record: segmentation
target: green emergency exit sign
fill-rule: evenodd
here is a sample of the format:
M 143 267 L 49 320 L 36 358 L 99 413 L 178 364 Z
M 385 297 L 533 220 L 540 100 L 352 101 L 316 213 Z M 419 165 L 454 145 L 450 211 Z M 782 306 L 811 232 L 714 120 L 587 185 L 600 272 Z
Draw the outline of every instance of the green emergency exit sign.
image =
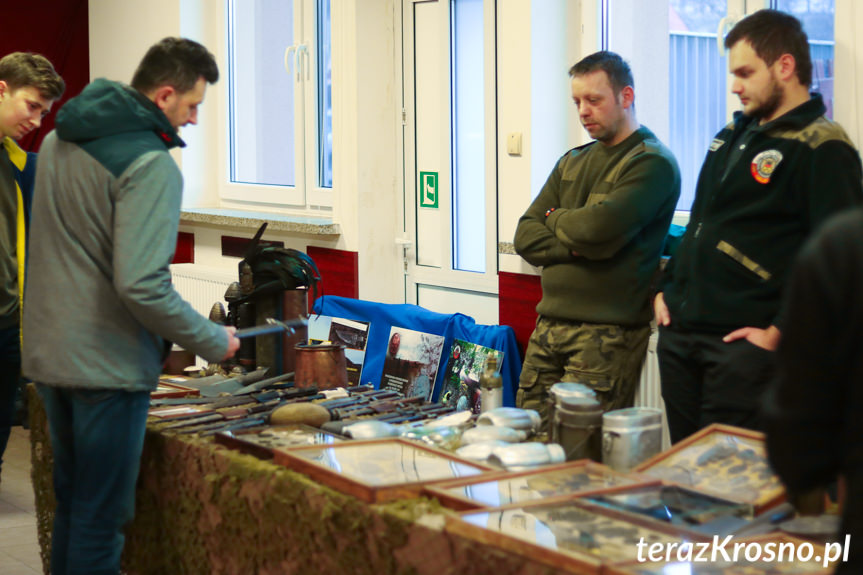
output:
M 438 194 L 438 172 L 420 172 L 420 207 L 436 209 L 439 207 Z

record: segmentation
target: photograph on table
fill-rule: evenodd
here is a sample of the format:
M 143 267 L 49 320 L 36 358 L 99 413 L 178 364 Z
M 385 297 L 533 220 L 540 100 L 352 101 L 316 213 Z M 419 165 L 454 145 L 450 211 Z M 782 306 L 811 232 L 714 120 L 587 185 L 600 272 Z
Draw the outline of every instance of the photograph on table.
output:
M 430 402 L 433 392 L 435 380 L 441 358 L 445 337 L 394 326 L 392 326 L 388 340 L 381 381 L 379 388 L 398 392 L 407 397 L 422 397 Z
M 312 315 L 308 320 L 308 343 L 313 344 L 328 343 L 344 345 L 345 351 L 345 357 L 349 385 L 360 385 L 361 377 L 369 331 L 370 322 L 352 320 L 324 315 Z
M 443 381 L 443 388 L 440 395 L 440 402 L 453 407 L 460 411 L 468 410 L 479 415 L 481 408 L 480 377 L 484 370 L 486 359 L 491 356 L 497 357 L 498 370 L 502 369 L 503 357 L 503 352 L 484 346 L 455 338 L 451 348 Z

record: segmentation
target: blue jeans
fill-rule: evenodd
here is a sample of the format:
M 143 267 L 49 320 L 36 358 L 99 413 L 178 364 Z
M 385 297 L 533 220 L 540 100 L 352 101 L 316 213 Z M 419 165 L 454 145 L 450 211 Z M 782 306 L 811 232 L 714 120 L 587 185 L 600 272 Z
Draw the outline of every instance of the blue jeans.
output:
M 21 367 L 19 333 L 18 325 L 13 327 L 0 330 L 0 467 L 2 467 L 2 459 L 8 442 L 15 413 L 16 399 L 20 383 L 20 373 Z
M 56 575 L 117 575 L 124 542 L 123 526 L 134 516 L 135 488 L 140 465 L 150 393 L 62 388 L 39 384 L 38 389 L 43 399 L 48 419 L 53 455 L 53 481 L 57 504 L 54 519 L 51 553 L 51 574 Z

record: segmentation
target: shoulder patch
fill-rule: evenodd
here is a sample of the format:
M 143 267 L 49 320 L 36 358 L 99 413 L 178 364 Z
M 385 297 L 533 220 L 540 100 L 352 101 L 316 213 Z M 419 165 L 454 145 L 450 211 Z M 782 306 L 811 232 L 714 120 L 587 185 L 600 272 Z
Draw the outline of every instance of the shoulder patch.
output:
M 799 141 L 814 149 L 827 142 L 832 141 L 840 141 L 856 148 L 841 125 L 823 116 L 821 116 L 810 124 L 801 129 L 791 129 L 781 130 L 771 133 L 772 136 L 779 138 L 791 139 Z
M 709 151 L 713 152 L 717 150 L 723 145 L 724 145 L 725 141 L 718 138 L 714 138 L 711 143 L 709 147 Z

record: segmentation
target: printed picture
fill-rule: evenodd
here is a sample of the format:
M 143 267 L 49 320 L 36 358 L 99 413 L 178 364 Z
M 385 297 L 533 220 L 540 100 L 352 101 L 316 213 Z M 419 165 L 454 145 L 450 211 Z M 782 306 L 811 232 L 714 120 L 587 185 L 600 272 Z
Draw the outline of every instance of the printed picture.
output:
M 369 330 L 369 322 L 352 320 L 322 315 L 312 315 L 308 320 L 308 335 L 309 343 L 320 343 L 329 342 L 333 344 L 340 344 L 344 346 L 348 379 L 349 385 L 360 385 L 361 376 Z
M 499 371 L 503 361 L 503 353 L 488 347 L 457 339 L 453 343 L 441 392 L 438 402 L 455 407 L 460 411 L 468 410 L 474 413 L 480 413 L 481 405 L 480 400 L 481 396 L 479 380 L 484 368 L 486 360 L 490 355 L 496 355 Z
M 420 396 L 427 400 L 431 399 L 436 375 L 441 359 L 444 337 L 393 326 L 388 341 L 380 388 L 397 391 L 408 397 Z

